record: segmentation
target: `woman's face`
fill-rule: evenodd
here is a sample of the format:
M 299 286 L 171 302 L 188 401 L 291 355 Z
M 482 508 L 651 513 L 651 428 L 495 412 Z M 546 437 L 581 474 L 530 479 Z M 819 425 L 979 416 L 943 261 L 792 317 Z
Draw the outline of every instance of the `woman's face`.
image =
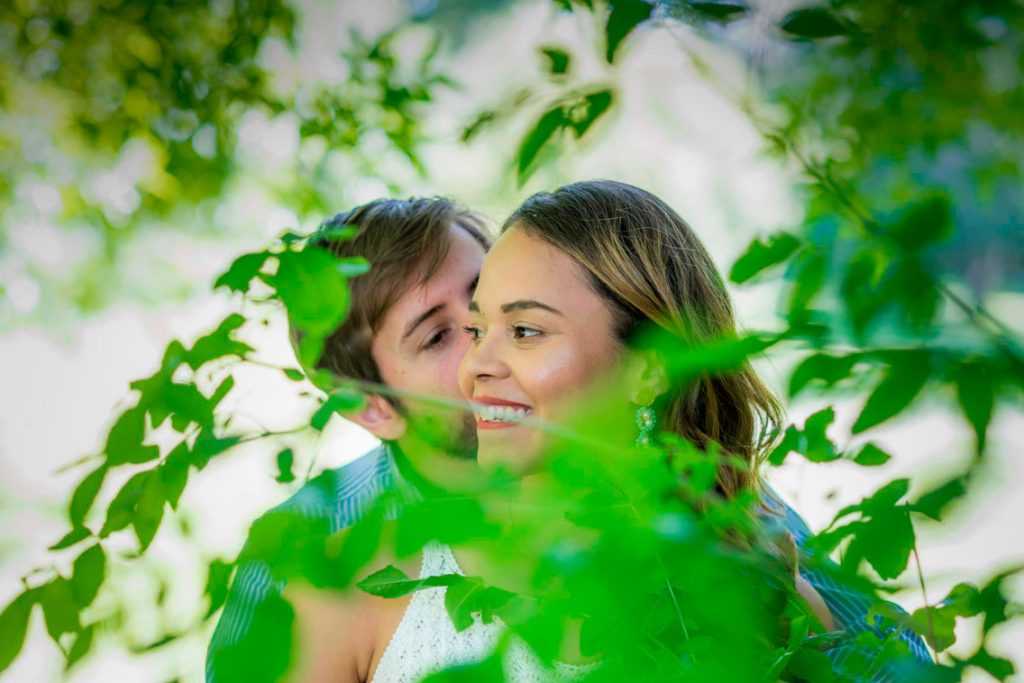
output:
M 478 460 L 488 470 L 500 466 L 522 475 L 535 470 L 544 447 L 544 431 L 518 422 L 523 418 L 561 423 L 572 406 L 585 400 L 587 387 L 613 366 L 622 348 L 614 336 L 612 315 L 607 304 L 591 287 L 582 268 L 565 253 L 521 229 L 515 227 L 504 234 L 486 256 L 470 310 L 472 343 L 459 368 L 459 388 L 474 404 L 479 442 Z

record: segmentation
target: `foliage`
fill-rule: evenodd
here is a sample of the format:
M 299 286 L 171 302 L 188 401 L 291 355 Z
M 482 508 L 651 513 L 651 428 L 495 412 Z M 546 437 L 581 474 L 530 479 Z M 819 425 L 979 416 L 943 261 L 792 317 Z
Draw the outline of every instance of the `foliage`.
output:
M 873 429 L 906 416 L 926 393 L 956 404 L 976 441 L 964 471 L 913 498 L 909 479 L 896 479 L 838 514 L 800 560 L 875 598 L 911 571 L 919 523 L 942 521 L 964 501 L 985 459 L 995 412 L 1019 400 L 1024 380 L 1024 356 L 1017 336 L 972 298 L 1004 282 L 976 278 L 953 254 L 1020 250 L 1014 234 L 974 229 L 1020 213 L 1021 120 L 1019 116 L 1022 10 L 1018 3 L 983 0 L 894 6 L 877 0 L 839 0 L 795 9 L 770 27 L 762 50 L 745 54 L 763 89 L 761 100 L 744 104 L 770 152 L 801 170 L 807 208 L 803 223 L 754 241 L 729 271 L 734 284 L 784 281 L 779 330 L 706 349 L 684 349 L 668 340 L 662 347 L 677 381 L 712 367 L 730 367 L 774 345 L 798 351 L 802 358 L 787 378 L 789 395 L 863 396 L 850 445 L 830 437 L 836 413 L 828 406 L 786 430 L 767 460 L 777 466 L 796 453 L 814 463 L 845 461 L 872 468 L 899 456 L 871 440 Z M 217 615 L 236 564 L 256 558 L 269 564 L 275 577 L 335 590 L 356 588 L 388 598 L 442 585 L 455 626 L 498 618 L 550 664 L 568 618 L 582 623 L 581 646 L 606 660 L 591 678 L 614 680 L 667 676 L 689 680 L 859 680 L 884 670 L 955 681 L 971 666 L 1006 681 L 1016 665 L 989 652 L 992 631 L 1020 613 L 1005 589 L 1018 567 L 997 574 L 981 586 L 959 583 L 945 598 L 905 616 L 879 600 L 872 614 L 883 627 L 857 634 L 846 670 L 834 670 L 825 654 L 840 638 L 823 630 L 793 590 L 791 568 L 771 534 L 751 522 L 754 500 L 723 501 L 710 494 L 716 455 L 664 437 L 655 449 L 616 448 L 603 423 L 589 421 L 560 434 L 541 500 L 526 498 L 500 479 L 489 490 L 494 498 L 458 497 L 411 502 L 395 522 L 384 522 L 387 499 L 341 537 L 305 518 L 269 514 L 255 526 L 243 558 L 210 561 L 205 621 Z M 4 66 L 5 99 L 26 88 L 69 106 L 74 145 L 87 145 L 81 173 L 140 136 L 160 149 L 166 175 L 198 178 L 191 188 L 144 186 L 138 210 L 159 213 L 220 191 L 240 104 L 299 114 L 301 135 L 349 150 L 370 128 L 380 130 L 414 167 L 421 130 L 414 115 L 446 80 L 429 69 L 429 51 L 412 83 L 396 86 L 392 35 L 353 47 L 352 93 L 314 87 L 289 102 L 271 93 L 255 57 L 265 36 L 291 32 L 291 12 L 283 4 L 232 5 L 224 15 L 200 5 L 174 15 L 126 3 L 117 7 L 77 5 L 47 16 L 24 4 L 0 11 L 14 59 Z M 132 384 L 134 403 L 122 411 L 68 502 L 68 532 L 50 550 L 74 557 L 68 570 L 36 573 L 0 615 L 0 672 L 18 656 L 35 605 L 70 666 L 91 652 L 97 631 L 114 626 L 91 611 L 116 565 L 130 565 L 144 555 L 193 477 L 239 444 L 276 435 L 235 431 L 220 405 L 233 388 L 232 365 L 256 359 L 241 335 L 253 319 L 236 313 L 189 346 L 172 341 L 155 373 Z M 567 136 L 581 141 L 622 102 L 615 69 L 647 31 L 683 20 L 709 39 L 730 40 L 755 11 L 739 2 L 560 1 L 558 7 L 602 21 L 607 81 L 574 83 L 574 54 L 546 45 L 550 82 L 561 91 L 538 112 L 516 97 L 508 112 L 485 112 L 464 131 L 467 144 L 479 128 L 516 114 L 534 121 L 514 156 L 518 180 L 523 183 Z M 215 285 L 250 300 L 276 301 L 301 335 L 297 353 L 301 367 L 313 367 L 323 339 L 347 313 L 348 280 L 366 270 L 363 261 L 337 261 L 290 232 L 264 251 L 241 255 Z M 393 565 L 366 575 L 375 553 L 412 556 L 430 542 L 500 544 L 532 560 L 526 590 L 493 585 L 483 575 L 411 579 Z M 259 627 L 216 665 L 223 679 L 273 680 L 288 668 L 293 613 L 286 600 L 263 604 Z M 338 386 L 299 430 L 322 431 L 333 414 L 359 406 L 357 387 Z M 908 670 L 902 628 L 921 634 L 941 656 L 927 672 Z M 956 625 L 978 616 L 981 638 L 967 656 L 942 655 L 956 643 Z M 94 51 L 106 56 L 113 77 L 94 79 L 51 65 L 81 63 Z M 14 163 L 0 168 L 0 200 L 41 167 Z M 441 673 L 436 681 L 500 675 L 497 656 L 469 669 Z M 276 458 L 278 482 L 293 481 L 294 452 L 282 448 Z M 108 228 L 112 217 L 80 198 L 65 202 Z M 111 536 L 131 533 L 138 543 L 135 553 L 112 552 Z M 495 512 L 511 502 L 526 511 L 513 528 Z M 163 427 L 176 436 L 169 450 L 153 445 L 153 433 Z M 199 50 L 186 36 L 197 32 L 212 39 Z M 329 471 L 309 485 L 333 491 Z M 305 209 L 326 211 L 314 189 Z M 103 496 L 115 477 L 127 477 L 112 496 Z M 303 378 L 296 368 L 278 369 L 291 382 Z M 208 156 L 196 136 L 217 140 Z M 201 94 L 212 79 L 226 87 Z M 127 36 L 109 50 L 114 31 Z M 77 192 L 74 177 L 61 192 Z

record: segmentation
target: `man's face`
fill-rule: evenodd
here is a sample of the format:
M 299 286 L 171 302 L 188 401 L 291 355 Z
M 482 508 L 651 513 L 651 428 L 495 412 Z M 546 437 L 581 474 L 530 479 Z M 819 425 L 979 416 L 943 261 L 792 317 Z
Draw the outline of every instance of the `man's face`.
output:
M 404 292 L 386 313 L 382 324 L 372 343 L 371 350 L 385 384 L 398 391 L 430 395 L 453 401 L 464 401 L 457 380 L 458 366 L 469 345 L 469 337 L 461 330 L 468 322 L 468 305 L 473 293 L 485 253 L 480 244 L 463 229 L 452 225 L 450 232 L 452 242 L 445 260 L 429 280 Z M 403 395 L 401 401 L 405 408 L 406 429 L 419 427 L 441 433 L 425 435 L 453 454 L 475 455 L 476 445 L 475 423 L 468 412 L 442 409 Z

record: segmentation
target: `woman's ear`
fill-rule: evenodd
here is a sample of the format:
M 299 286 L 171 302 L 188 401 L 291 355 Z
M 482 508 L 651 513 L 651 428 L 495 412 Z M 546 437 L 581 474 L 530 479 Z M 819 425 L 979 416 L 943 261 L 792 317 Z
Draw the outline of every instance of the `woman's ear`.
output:
M 639 406 L 649 406 L 660 396 L 666 393 L 669 389 L 668 375 L 665 363 L 660 353 L 651 349 L 631 351 L 627 369 L 627 378 L 630 401 Z
M 366 394 L 364 407 L 356 412 L 345 416 L 351 421 L 359 425 L 383 441 L 394 441 L 404 435 L 407 425 L 404 418 L 395 407 L 383 396 L 379 394 Z

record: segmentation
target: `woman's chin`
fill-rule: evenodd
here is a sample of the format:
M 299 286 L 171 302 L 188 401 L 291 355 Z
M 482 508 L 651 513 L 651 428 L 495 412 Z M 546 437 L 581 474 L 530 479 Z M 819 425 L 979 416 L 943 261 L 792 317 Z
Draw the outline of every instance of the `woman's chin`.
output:
M 480 468 L 486 472 L 497 474 L 502 473 L 520 477 L 527 475 L 535 471 L 539 465 L 538 449 L 535 444 L 529 443 L 529 439 L 500 437 L 496 435 L 484 433 L 478 433 L 479 437 L 477 458 Z

